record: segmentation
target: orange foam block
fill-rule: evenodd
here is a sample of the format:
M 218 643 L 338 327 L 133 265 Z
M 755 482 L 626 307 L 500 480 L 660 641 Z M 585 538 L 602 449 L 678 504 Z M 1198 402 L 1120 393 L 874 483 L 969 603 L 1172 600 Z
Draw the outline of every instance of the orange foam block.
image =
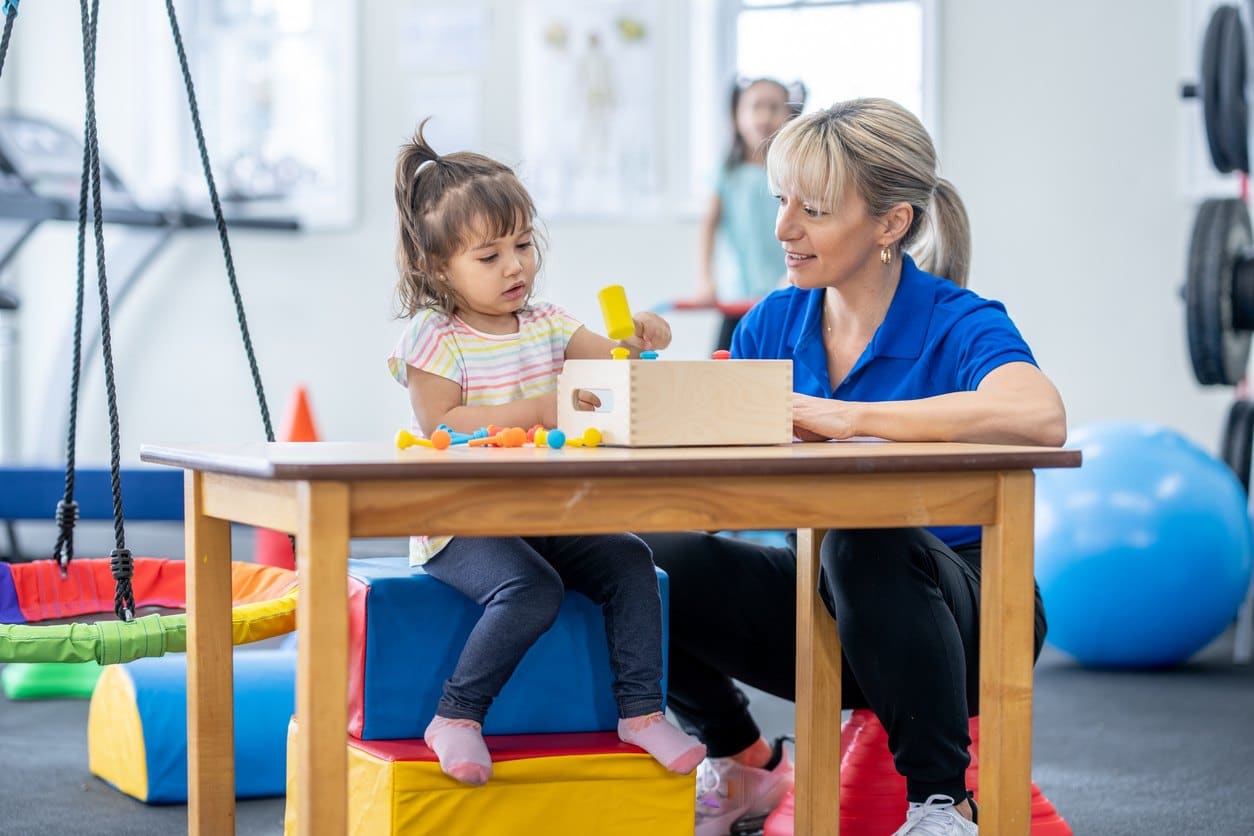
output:
M 348 738 L 348 833 L 363 836 L 429 836 L 470 833 L 480 836 L 535 834 L 558 836 L 692 836 L 695 813 L 695 778 L 671 773 L 638 748 L 622 743 L 614 732 L 541 735 L 488 736 L 486 740 L 493 759 L 493 776 L 484 787 L 470 787 L 443 774 L 434 755 L 421 740 L 364 741 Z M 294 779 L 298 771 L 293 758 L 298 727 L 294 720 L 289 729 L 285 834 L 296 833 L 297 790 Z
M 874 714 L 868 710 L 855 710 L 841 729 L 840 828 L 841 836 L 881 836 L 895 831 L 904 823 L 907 808 L 905 779 L 895 769 L 888 746 L 887 733 Z M 1032 786 L 1030 831 L 1033 836 L 1072 836 L 1071 828 L 1033 782 Z M 794 836 L 794 799 L 791 790 L 780 805 L 766 820 L 762 836 Z M 979 719 L 971 718 L 969 726 L 971 763 L 966 774 L 966 785 L 974 792 L 978 783 L 978 755 Z

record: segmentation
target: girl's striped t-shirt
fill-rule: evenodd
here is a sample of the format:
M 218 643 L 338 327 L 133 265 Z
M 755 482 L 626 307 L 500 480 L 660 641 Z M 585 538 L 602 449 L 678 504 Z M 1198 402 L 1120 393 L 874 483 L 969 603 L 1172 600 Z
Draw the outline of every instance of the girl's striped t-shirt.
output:
M 409 366 L 453 381 L 461 387 L 463 404 L 469 406 L 496 406 L 554 391 L 564 362 L 567 344 L 583 325 L 560 306 L 539 301 L 517 312 L 519 331 L 513 334 L 489 334 L 476 330 L 457 317 L 429 308 L 420 310 L 408 323 L 387 361 L 392 377 L 405 386 Z M 410 548 L 411 564 L 420 565 L 435 555 L 452 538 L 446 537 L 413 537 Z M 415 432 L 420 432 L 415 416 L 411 422 Z

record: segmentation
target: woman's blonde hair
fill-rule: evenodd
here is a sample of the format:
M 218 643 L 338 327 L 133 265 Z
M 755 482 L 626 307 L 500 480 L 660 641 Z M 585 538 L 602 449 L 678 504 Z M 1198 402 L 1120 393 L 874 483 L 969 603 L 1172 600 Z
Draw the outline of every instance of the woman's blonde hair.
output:
M 470 237 L 481 232 L 490 240 L 508 235 L 535 221 L 535 206 L 527 191 L 510 167 L 483 155 L 471 152 L 457 152 L 444 156 L 438 155 L 423 137 L 424 119 L 412 139 L 403 145 L 397 157 L 394 188 L 399 227 L 397 296 L 400 316 L 411 317 L 421 308 L 432 307 L 452 316 L 458 301 L 447 283 L 440 279 L 450 260 L 464 249 L 478 243 Z M 538 269 L 541 259 L 541 236 L 533 229 Z
M 911 205 L 914 214 L 907 232 L 893 245 L 898 251 L 910 251 L 922 269 L 966 286 L 971 250 L 969 221 L 963 204 L 952 184 L 938 175 L 934 144 L 920 120 L 902 106 L 887 99 L 864 98 L 847 101 L 796 119 L 784 126 L 772 141 L 767 158 L 768 177 L 772 191 L 796 195 L 816 207 L 831 210 L 838 206 L 848 185 L 864 200 L 870 213 L 878 218 L 900 203 Z

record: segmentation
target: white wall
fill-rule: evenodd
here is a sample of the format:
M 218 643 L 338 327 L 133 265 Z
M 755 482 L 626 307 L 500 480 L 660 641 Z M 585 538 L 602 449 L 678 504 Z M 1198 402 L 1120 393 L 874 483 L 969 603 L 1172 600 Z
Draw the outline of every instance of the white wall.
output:
M 944 0 L 942 37 L 942 157 L 945 170 L 968 202 L 974 233 L 974 287 L 1006 303 L 1047 371 L 1063 391 L 1072 425 L 1107 419 L 1149 420 L 1176 427 L 1214 451 L 1233 390 L 1196 385 L 1188 360 L 1183 304 L 1179 298 L 1193 209 L 1182 188 L 1183 118 L 1201 118 L 1176 93 L 1189 68 L 1182 31 L 1184 2 L 1062 0 L 1048 4 L 998 0 Z
M 1179 85 L 1181 2 L 1061 0 L 1047 4 L 990 0 L 943 0 L 940 144 L 945 168 L 967 200 L 975 230 L 974 286 L 1004 300 L 1066 396 L 1073 424 L 1108 418 L 1139 418 L 1174 425 L 1213 449 L 1229 391 L 1201 392 L 1189 370 L 1178 296 L 1191 212 L 1179 189 Z M 350 231 L 292 236 L 238 232 L 231 238 L 253 336 L 277 424 L 292 385 L 306 382 L 323 436 L 333 440 L 387 439 L 402 422 L 408 406 L 403 391 L 388 378 L 382 362 L 400 328 L 391 317 L 394 236 L 391 179 L 395 151 L 416 122 L 395 40 L 400 18 L 417 0 L 361 1 L 359 39 L 360 225 Z M 117 319 L 114 339 L 125 458 L 134 461 L 139 443 L 196 439 L 255 440 L 262 436 L 214 233 L 185 233 L 154 265 Z M 651 223 L 550 223 L 547 292 L 595 325 L 595 289 L 614 281 L 628 285 L 634 307 L 645 308 L 689 289 L 695 259 L 695 221 L 683 217 Z M 49 379 L 62 386 L 67 372 L 51 366 L 72 310 L 73 230 L 47 228 L 26 247 L 17 275 L 24 300 L 23 456 L 57 459 L 61 449 L 36 444 L 63 420 L 43 405 Z M 81 123 L 77 10 L 70 4 L 42 4 L 22 12 L 5 74 L 18 76 L 17 106 Z M 518 162 L 516 2 L 489 0 L 494 33 L 483 85 L 485 151 Z M 118 103 L 136 72 L 177 74 L 172 55 L 143 50 L 144 63 L 127 62 L 121 25 L 101 33 L 101 97 Z M 97 463 L 108 459 L 99 362 L 95 362 L 84 390 L 80 460 Z M 660 77 L 674 79 L 688 71 L 683 36 L 685 2 L 666 4 L 668 53 Z M 144 125 L 106 122 L 102 103 L 102 149 L 143 148 Z M 696 353 L 712 338 L 708 317 L 680 318 L 679 353 Z M 682 119 L 687 104 L 680 95 L 666 105 L 672 119 Z

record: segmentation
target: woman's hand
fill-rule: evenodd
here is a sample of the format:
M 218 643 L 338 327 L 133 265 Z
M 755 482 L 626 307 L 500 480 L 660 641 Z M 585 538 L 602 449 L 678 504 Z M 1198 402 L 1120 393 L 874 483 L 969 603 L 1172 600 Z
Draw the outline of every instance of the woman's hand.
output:
M 854 419 L 854 404 L 842 401 L 815 397 L 794 393 L 793 398 L 793 422 L 795 435 L 803 441 L 811 441 L 827 439 L 848 439 L 856 434 Z
M 636 334 L 622 342 L 627 345 L 638 350 L 658 350 L 665 349 L 671 343 L 671 330 L 669 324 L 660 316 L 651 312 L 643 312 L 633 317 L 636 327 Z

